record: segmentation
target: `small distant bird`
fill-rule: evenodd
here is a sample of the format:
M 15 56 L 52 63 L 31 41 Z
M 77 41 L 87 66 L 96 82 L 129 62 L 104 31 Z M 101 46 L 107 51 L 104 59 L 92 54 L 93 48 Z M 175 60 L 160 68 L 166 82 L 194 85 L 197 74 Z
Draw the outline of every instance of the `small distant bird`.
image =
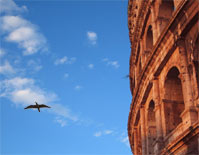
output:
M 37 108 L 40 113 L 40 108 L 52 108 L 48 106 L 43 104 L 39 104 L 36 102 L 35 101 L 36 105 L 30 105 L 23 109 Z
M 131 75 L 126 75 L 122 78 L 129 78 L 130 76 Z

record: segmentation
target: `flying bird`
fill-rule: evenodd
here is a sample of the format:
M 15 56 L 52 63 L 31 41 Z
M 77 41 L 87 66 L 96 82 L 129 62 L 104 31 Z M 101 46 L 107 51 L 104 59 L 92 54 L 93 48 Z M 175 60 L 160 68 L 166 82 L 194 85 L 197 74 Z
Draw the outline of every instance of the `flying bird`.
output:
M 52 108 L 48 106 L 43 104 L 39 104 L 36 102 L 35 101 L 36 105 L 30 105 L 23 109 L 37 108 L 40 113 L 40 108 Z
M 129 78 L 130 77 L 129 73 L 128 75 L 126 75 L 122 78 Z

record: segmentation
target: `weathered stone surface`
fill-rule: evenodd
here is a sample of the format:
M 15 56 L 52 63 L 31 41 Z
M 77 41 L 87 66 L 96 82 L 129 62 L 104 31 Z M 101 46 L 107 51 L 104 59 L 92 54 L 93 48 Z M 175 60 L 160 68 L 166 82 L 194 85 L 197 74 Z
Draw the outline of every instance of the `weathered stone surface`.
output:
M 199 154 L 199 0 L 129 0 L 128 13 L 129 35 L 131 44 L 130 71 L 129 75 L 131 91 L 133 98 L 130 108 L 128 124 L 128 132 L 130 144 L 132 151 L 135 155 L 150 155 L 154 154 L 158 155 L 169 154 L 185 155 L 186 154 L 195 155 Z

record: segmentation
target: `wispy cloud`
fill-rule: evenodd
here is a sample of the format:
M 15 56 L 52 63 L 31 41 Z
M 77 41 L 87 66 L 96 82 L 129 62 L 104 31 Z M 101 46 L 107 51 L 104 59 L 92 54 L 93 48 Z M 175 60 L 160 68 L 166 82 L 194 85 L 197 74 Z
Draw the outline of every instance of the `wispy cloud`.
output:
M 92 45 L 96 45 L 97 41 L 97 33 L 92 31 L 88 31 L 87 33 L 87 37 L 89 41 L 90 44 Z
M 112 66 L 117 69 L 117 67 L 118 69 L 120 65 L 119 65 L 118 61 L 112 61 L 107 58 L 105 58 L 101 60 L 107 64 L 105 65 Z
M 78 85 L 76 85 L 74 89 L 78 91 L 78 90 L 82 89 L 82 86 Z
M 106 135 L 112 134 L 113 132 L 113 130 L 105 130 L 104 133 Z
M 88 67 L 89 69 L 93 69 L 94 68 L 94 64 L 89 64 Z
M 63 127 L 67 125 L 67 121 L 58 117 L 56 117 L 55 120 L 55 122 L 61 125 L 61 127 Z
M 13 0 L 0 0 L 0 7 L 1 5 L 0 13 L 15 13 L 27 11 L 27 7 L 26 6 L 18 7 Z
M 0 48 L 0 58 L 3 57 L 6 53 L 4 49 Z
M 65 106 L 64 106 L 61 104 L 55 103 L 57 104 L 52 104 L 51 106 L 52 108 L 48 110 L 53 113 L 54 113 L 59 116 L 63 118 L 71 120 L 75 122 L 79 120 L 78 116 L 77 116 L 73 114 L 72 113 L 70 109 Z
M 129 143 L 129 139 L 127 135 L 126 137 L 121 138 L 121 142 L 128 146 L 129 147 L 130 147 Z
M 42 65 L 41 66 L 39 61 L 31 60 L 29 60 L 27 64 L 28 64 L 29 67 L 31 67 L 31 69 L 35 72 L 39 71 L 43 68 Z
M 68 120 L 75 122 L 79 120 L 78 116 L 74 115 L 69 108 L 61 104 L 57 103 L 59 99 L 55 93 L 45 91 L 35 84 L 35 80 L 30 78 L 28 78 L 14 77 L 16 78 L 8 79 L 0 81 L 0 97 L 4 97 L 7 98 L 13 102 L 17 106 L 26 106 L 32 104 L 36 101 L 40 104 L 47 104 L 51 106 L 53 108 L 46 110 L 49 112 L 56 115 L 58 119 L 58 122 L 63 124 Z
M 95 138 L 96 137 L 100 137 L 105 135 L 109 135 L 113 133 L 115 131 L 111 130 L 104 130 L 102 131 L 98 131 L 94 133 Z
M 0 65 L 0 74 L 6 75 L 10 75 L 15 73 L 16 72 L 12 66 L 10 65 L 9 61 L 6 60 L 4 63 L 5 64 Z
M 94 134 L 95 137 L 99 137 L 102 136 L 102 132 L 100 131 L 99 131 L 95 133 Z
M 69 58 L 66 56 L 63 57 L 55 60 L 54 64 L 56 65 L 67 64 L 73 64 L 76 60 L 76 58 L 75 57 Z

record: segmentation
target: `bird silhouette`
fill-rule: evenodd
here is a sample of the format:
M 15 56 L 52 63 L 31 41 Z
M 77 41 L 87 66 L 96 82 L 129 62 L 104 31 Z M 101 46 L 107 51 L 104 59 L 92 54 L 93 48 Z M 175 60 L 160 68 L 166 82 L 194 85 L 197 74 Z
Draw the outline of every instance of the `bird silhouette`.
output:
M 39 104 L 36 102 L 34 103 L 37 105 L 30 105 L 23 109 L 37 108 L 40 113 L 40 108 L 52 108 L 48 106 L 43 104 Z
M 122 78 L 129 78 L 130 77 L 129 73 L 128 75 L 126 75 Z

